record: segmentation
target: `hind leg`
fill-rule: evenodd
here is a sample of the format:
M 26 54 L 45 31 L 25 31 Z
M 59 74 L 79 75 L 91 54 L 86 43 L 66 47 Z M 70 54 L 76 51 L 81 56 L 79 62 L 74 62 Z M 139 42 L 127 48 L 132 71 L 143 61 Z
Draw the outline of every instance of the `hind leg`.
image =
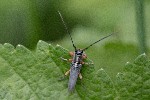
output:
M 66 76 L 70 73 L 70 69 L 65 73 L 65 77 Z
M 79 75 L 79 77 L 82 81 L 82 76 L 80 72 Z
M 64 76 L 59 79 L 59 81 L 65 80 L 67 75 L 70 73 L 70 69 L 66 72 L 65 72 Z

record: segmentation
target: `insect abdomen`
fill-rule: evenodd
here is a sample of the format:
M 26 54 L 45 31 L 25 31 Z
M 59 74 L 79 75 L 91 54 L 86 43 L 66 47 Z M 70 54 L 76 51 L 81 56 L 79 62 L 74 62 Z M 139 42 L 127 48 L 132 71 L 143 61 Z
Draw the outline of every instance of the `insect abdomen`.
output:
M 72 92 L 74 90 L 78 76 L 78 75 L 80 71 L 79 70 L 81 69 L 79 69 L 74 66 L 71 67 L 71 68 L 69 80 L 68 87 L 69 92 Z

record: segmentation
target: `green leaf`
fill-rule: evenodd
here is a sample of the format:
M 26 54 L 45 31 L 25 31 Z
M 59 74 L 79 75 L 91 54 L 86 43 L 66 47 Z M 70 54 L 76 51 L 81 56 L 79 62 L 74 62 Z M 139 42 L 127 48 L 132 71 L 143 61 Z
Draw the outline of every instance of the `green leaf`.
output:
M 145 54 L 141 55 L 132 63 L 128 62 L 124 68 L 123 72 L 119 73 L 118 74 L 115 82 L 112 81 L 110 77 L 104 69 L 100 68 L 97 70 L 95 70 L 93 65 L 87 66 L 83 65 L 81 72 L 83 78 L 82 80 L 78 79 L 75 89 L 73 93 L 68 93 L 68 82 L 69 76 L 64 81 L 59 81 L 60 77 L 63 77 L 65 72 L 70 69 L 70 63 L 62 61 L 61 57 L 68 59 L 71 58 L 68 53 L 69 51 L 62 47 L 58 45 L 57 46 L 53 46 L 43 41 L 38 41 L 37 47 L 35 51 L 31 51 L 19 44 L 16 48 L 10 44 L 6 43 L 4 45 L 0 44 L 0 100 L 30 100 L 28 99 L 37 100 L 77 100 L 117 100 L 140 99 L 145 100 L 150 98 L 150 62 Z M 90 59 L 86 59 L 85 62 L 92 62 Z
M 124 69 L 124 72 L 120 73 L 118 73 L 117 77 L 117 81 L 115 82 L 117 82 L 118 96 L 119 94 L 118 98 L 120 98 L 122 100 L 128 100 L 126 99 L 135 100 L 148 100 L 150 97 L 150 61 L 148 61 L 148 59 L 145 54 L 141 54 L 143 55 L 138 56 L 134 62 L 135 63 L 129 63 L 128 61 Z
M 83 65 L 83 67 L 81 71 L 83 78 L 82 80 L 78 80 L 76 87 L 76 90 L 78 94 L 81 99 L 95 99 L 97 100 L 110 99 L 114 98 L 115 94 L 114 96 L 115 93 L 113 84 L 109 76 L 108 75 L 104 70 L 105 69 L 101 69 L 97 71 L 94 70 L 94 66 L 87 66 Z M 70 63 L 67 63 L 63 61 L 61 61 L 61 57 L 69 59 L 69 51 L 65 49 L 59 45 L 57 45 L 54 49 L 54 50 L 51 49 L 50 51 L 54 54 L 52 58 L 53 58 L 54 61 L 62 71 L 64 74 L 70 67 Z M 90 59 L 86 59 L 85 62 L 91 62 L 91 60 Z
M 0 99 L 14 100 L 18 99 L 22 100 L 31 99 L 36 100 L 40 100 L 45 99 L 43 100 L 54 99 L 64 99 L 69 98 L 66 94 L 68 94 L 67 89 L 65 85 L 67 83 L 63 82 L 59 83 L 57 80 L 59 76 L 59 74 L 63 74 L 60 70 L 48 55 L 50 54 L 45 51 L 49 51 L 49 47 L 50 47 L 47 43 L 39 42 L 37 48 L 36 53 L 34 54 L 23 46 L 19 45 L 15 48 L 11 45 L 10 44 L 0 45 L 0 55 L 1 63 L 0 67 L 1 71 L 0 76 Z M 74 95 L 70 97 L 71 98 L 76 97 L 76 95 Z

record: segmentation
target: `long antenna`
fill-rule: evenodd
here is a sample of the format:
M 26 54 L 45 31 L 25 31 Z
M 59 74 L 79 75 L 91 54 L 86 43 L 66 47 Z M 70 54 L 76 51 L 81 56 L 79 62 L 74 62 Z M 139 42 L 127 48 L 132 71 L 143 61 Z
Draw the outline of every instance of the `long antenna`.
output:
M 84 51 L 88 49 L 88 48 L 101 41 L 102 40 L 103 40 L 108 37 L 112 35 L 113 35 L 113 33 L 109 35 L 104 37 L 93 43 L 87 47 L 82 50 Z
M 76 51 L 76 46 L 74 44 L 73 40 L 69 31 L 68 32 L 68 28 L 60 12 L 58 10 L 58 12 L 60 16 L 64 26 L 66 30 L 69 35 L 74 48 Z

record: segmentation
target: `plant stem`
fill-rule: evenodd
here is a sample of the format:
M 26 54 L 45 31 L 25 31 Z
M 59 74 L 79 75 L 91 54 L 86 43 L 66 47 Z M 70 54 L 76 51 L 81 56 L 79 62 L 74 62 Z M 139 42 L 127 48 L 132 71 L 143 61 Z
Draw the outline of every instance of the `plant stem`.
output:
M 140 53 L 142 53 L 146 52 L 146 43 L 145 30 L 145 26 L 144 11 L 144 0 L 135 0 L 136 15 L 137 27 L 137 31 L 139 42 L 140 49 Z

